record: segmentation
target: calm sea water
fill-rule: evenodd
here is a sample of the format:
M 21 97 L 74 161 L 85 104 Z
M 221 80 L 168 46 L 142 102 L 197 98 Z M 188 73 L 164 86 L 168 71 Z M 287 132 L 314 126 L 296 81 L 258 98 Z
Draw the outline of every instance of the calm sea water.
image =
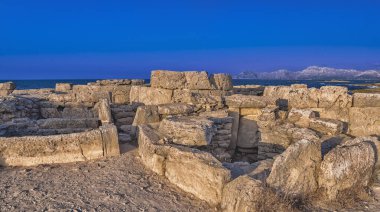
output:
M 328 85 L 345 86 L 350 90 L 357 89 L 368 88 L 368 86 L 358 86 L 358 84 L 367 84 L 380 83 L 380 81 L 370 80 L 356 80 L 335 82 L 335 81 L 310 80 L 260 80 L 238 79 L 233 80 L 234 85 L 289 85 L 297 83 L 306 84 L 310 87 L 314 87 L 318 88 L 322 86 Z M 81 79 L 79 80 L 12 80 L 17 85 L 17 89 L 23 90 L 24 89 L 29 89 L 50 88 L 54 88 L 56 83 L 69 82 L 67 83 L 79 84 L 83 85 L 92 82 L 96 81 L 96 79 Z M 0 80 L 0 84 L 2 82 L 10 81 L 10 80 Z M 146 83 L 149 83 L 149 80 L 146 80 Z

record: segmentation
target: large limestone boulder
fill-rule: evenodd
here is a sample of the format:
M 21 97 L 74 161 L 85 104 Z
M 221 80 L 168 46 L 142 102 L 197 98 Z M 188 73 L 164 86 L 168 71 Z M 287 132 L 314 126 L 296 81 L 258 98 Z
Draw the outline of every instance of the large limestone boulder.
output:
M 311 119 L 316 117 L 317 115 L 315 111 L 308 109 L 294 109 L 294 108 L 290 110 L 290 111 L 287 118 L 289 122 L 294 123 L 296 126 L 308 128 L 310 123 Z
M 304 139 L 293 144 L 283 153 L 275 159 L 270 175 L 267 179 L 267 183 L 272 187 L 289 196 L 300 198 L 304 198 L 315 192 L 318 188 L 317 178 L 318 174 L 318 170 L 322 159 L 321 152 L 321 145 L 317 142 L 309 141 Z
M 137 126 L 143 124 L 155 123 L 160 121 L 160 117 L 158 111 L 158 106 L 152 105 L 149 105 L 145 106 L 139 106 L 137 109 L 136 114 L 133 121 L 133 126 Z
M 73 84 L 69 83 L 56 83 L 55 90 L 57 92 L 68 92 L 72 90 L 73 86 Z
M 16 85 L 12 82 L 6 82 L 4 83 L 0 83 L 0 97 L 4 97 L 9 95 L 10 94 L 16 89 Z
M 345 192 L 353 194 L 359 191 L 362 191 L 370 182 L 374 170 L 375 162 L 375 151 L 371 143 L 364 141 L 359 138 L 345 141 L 325 155 L 320 167 L 318 182 L 320 188 L 324 189 L 328 199 L 333 200 L 337 198 L 340 193 L 344 194 Z
M 110 106 L 109 101 L 107 99 L 103 99 L 98 103 L 97 108 L 98 108 L 99 120 L 103 123 L 101 124 L 106 124 L 113 123 L 113 121 Z
M 183 103 L 170 103 L 172 104 L 168 104 L 158 105 L 158 113 L 162 115 L 177 115 L 181 114 L 186 115 L 191 113 L 194 112 L 194 106 L 192 105 L 187 104 Z
M 150 87 L 138 86 L 132 86 L 130 93 L 130 102 L 133 103 L 141 103 L 147 105 L 155 105 L 172 103 L 172 101 L 173 91 L 171 90 L 159 88 Z
M 293 108 L 297 108 L 301 109 L 308 108 L 318 107 L 318 99 L 319 93 L 318 89 L 312 88 L 308 89 L 308 88 L 302 85 L 303 86 L 266 86 L 264 92 L 264 96 L 274 97 L 280 99 L 279 103 L 281 108 L 287 108 L 285 107 Z
M 353 96 L 353 107 L 380 107 L 380 94 L 378 94 L 372 93 L 374 94 L 366 93 L 354 93 Z
M 215 74 L 211 75 L 211 81 L 213 85 L 214 85 L 216 89 L 223 90 L 232 90 L 233 88 L 233 84 L 231 75 L 227 74 L 223 74 L 222 73 L 218 74 Z
M 344 129 L 344 123 L 338 120 L 329 119 L 313 118 L 312 118 L 310 121 L 309 127 L 314 130 L 324 134 L 331 135 L 337 135 L 343 133 Z
M 221 210 L 227 212 L 240 212 L 263 211 L 291 211 L 292 207 L 274 193 L 270 188 L 265 187 L 263 183 L 248 176 L 244 175 L 245 176 L 241 176 L 227 184 L 223 190 L 223 197 L 221 203 Z
M 380 107 L 366 107 L 362 108 L 358 107 L 351 107 L 349 110 L 349 134 L 356 136 L 380 135 Z
M 186 147 L 182 147 L 173 145 L 167 145 L 153 129 L 145 125 L 141 125 L 139 128 L 139 153 L 145 166 L 146 166 L 155 172 L 166 177 L 169 181 L 185 191 L 190 193 L 212 205 L 218 205 L 221 201 L 223 187 L 230 181 L 231 175 L 229 171 L 217 160 L 209 153 Z
M 150 83 L 152 88 L 176 89 L 181 89 L 185 88 L 186 82 L 186 78 L 184 73 L 183 72 L 179 72 L 162 70 L 156 70 L 151 72 L 151 79 Z
M 172 118 L 165 119 L 161 122 L 159 128 L 159 132 L 171 139 L 175 143 L 184 145 L 195 146 L 204 146 L 210 144 L 211 140 L 214 135 L 216 130 L 214 126 L 212 121 L 206 118 L 196 117 L 170 117 Z
M 226 104 L 230 107 L 237 108 L 264 108 L 270 105 L 276 105 L 276 98 L 260 96 L 252 96 L 246 95 L 237 94 L 225 97 Z
M 193 90 L 209 90 L 214 89 L 209 79 L 208 74 L 207 72 L 203 71 L 189 71 L 187 72 L 183 72 L 185 76 L 186 82 L 185 88 Z
M 244 116 L 240 118 L 239 123 L 238 135 L 237 146 L 239 147 L 246 148 L 250 148 L 257 147 L 260 136 L 259 134 L 258 127 L 256 119 L 256 116 L 248 115 L 249 116 Z
M 352 96 L 348 94 L 348 89 L 347 87 L 339 86 L 323 86 L 320 88 L 319 95 L 319 102 L 318 107 L 321 108 L 330 108 L 334 107 L 343 108 L 347 108 L 352 106 Z

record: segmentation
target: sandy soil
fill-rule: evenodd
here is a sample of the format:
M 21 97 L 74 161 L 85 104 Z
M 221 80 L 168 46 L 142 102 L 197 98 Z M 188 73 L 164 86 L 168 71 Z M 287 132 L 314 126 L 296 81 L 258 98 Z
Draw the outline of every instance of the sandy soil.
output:
M 70 210 L 77 211 L 194 211 L 216 211 L 206 203 L 182 191 L 171 184 L 164 178 L 159 176 L 144 168 L 137 155 L 136 150 L 131 150 L 119 157 L 96 161 L 57 165 L 47 165 L 25 168 L 0 168 L 0 211 L 54 211 L 61 210 L 66 211 Z

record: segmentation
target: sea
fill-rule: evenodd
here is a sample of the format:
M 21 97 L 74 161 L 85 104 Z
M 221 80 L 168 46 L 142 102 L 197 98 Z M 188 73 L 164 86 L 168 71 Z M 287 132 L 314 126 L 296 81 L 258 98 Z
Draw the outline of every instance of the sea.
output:
M 372 88 L 376 87 L 375 83 L 380 83 L 380 80 L 341 80 L 343 81 L 333 80 L 330 81 L 326 80 L 267 80 L 245 79 L 234 79 L 233 82 L 234 85 L 262 85 L 266 86 L 273 85 L 281 85 L 302 84 L 306 84 L 310 87 L 318 88 L 322 86 L 346 86 L 350 90 L 363 89 Z M 3 82 L 11 81 L 15 83 L 18 90 L 33 89 L 50 88 L 54 88 L 56 83 L 69 83 L 81 85 L 84 85 L 90 82 L 94 82 L 98 79 L 79 79 L 63 80 L 57 79 L 59 80 L 0 80 L 0 83 Z M 146 79 L 145 82 L 149 84 L 149 79 Z

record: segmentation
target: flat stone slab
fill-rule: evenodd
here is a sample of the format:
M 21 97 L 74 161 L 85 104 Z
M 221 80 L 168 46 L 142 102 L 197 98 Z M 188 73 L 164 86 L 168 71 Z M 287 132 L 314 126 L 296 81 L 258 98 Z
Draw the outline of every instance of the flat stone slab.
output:
M 194 146 L 204 146 L 210 144 L 212 138 L 216 131 L 213 125 L 214 123 L 206 118 L 200 117 L 173 117 L 171 118 L 165 119 L 160 123 L 159 132 L 168 137 L 172 139 L 174 143 L 185 145 Z
M 343 122 L 339 121 L 340 120 L 328 119 L 314 118 L 310 120 L 310 125 L 309 127 L 314 130 L 315 130 L 324 134 L 333 135 L 337 135 L 342 133 L 344 127 Z
M 380 94 L 359 93 L 354 93 L 353 96 L 353 107 L 380 107 Z
M 265 96 L 253 96 L 236 94 L 229 96 L 225 97 L 226 103 L 229 107 L 244 108 L 264 108 L 269 105 L 276 105 L 276 98 L 269 97 Z
M 168 104 L 158 105 L 158 113 L 162 115 L 172 115 L 185 114 L 189 114 L 193 112 L 194 112 L 194 106 L 188 104 L 182 103 L 170 103 L 172 104 Z

